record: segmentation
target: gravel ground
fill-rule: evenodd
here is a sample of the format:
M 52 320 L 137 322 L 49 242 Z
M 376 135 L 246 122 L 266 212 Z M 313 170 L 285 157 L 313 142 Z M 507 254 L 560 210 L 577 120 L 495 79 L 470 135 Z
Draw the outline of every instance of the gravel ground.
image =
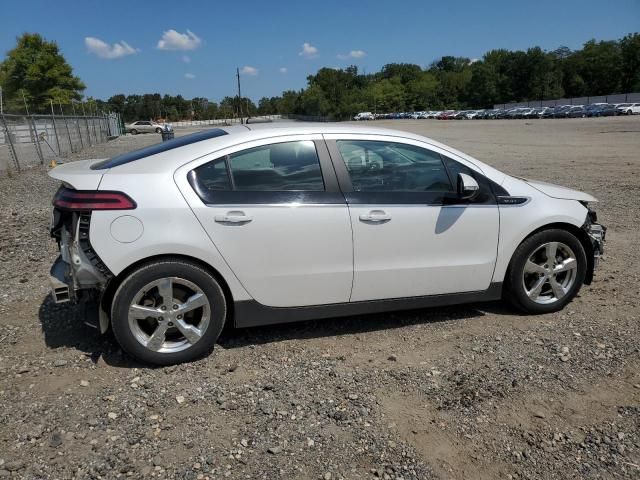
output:
M 187 365 L 158 369 L 140 366 L 121 352 L 110 335 L 102 336 L 82 323 L 87 314 L 78 307 L 52 304 L 48 297 L 47 273 L 57 249 L 48 236 L 50 200 L 57 186 L 41 168 L 0 179 L 0 262 L 0 478 L 275 478 L 328 479 L 351 478 L 417 479 L 552 478 L 640 478 L 640 261 L 638 223 L 640 212 L 640 116 L 599 119 L 520 121 L 399 121 L 375 123 L 418 132 L 459 148 L 509 173 L 567 185 L 597 195 L 600 220 L 609 227 L 606 255 L 594 282 L 561 313 L 522 317 L 500 302 L 239 330 L 227 329 L 211 357 Z M 121 138 L 83 153 L 82 158 L 99 158 L 157 141 L 156 135 Z

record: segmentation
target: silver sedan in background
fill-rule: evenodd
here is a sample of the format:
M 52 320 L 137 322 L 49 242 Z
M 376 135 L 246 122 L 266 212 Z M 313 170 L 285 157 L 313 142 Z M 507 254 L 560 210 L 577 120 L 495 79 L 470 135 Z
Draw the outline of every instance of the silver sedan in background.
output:
M 137 121 L 132 123 L 125 125 L 125 131 L 134 135 L 140 133 L 156 133 L 161 134 L 163 130 L 164 126 L 163 125 L 153 121 Z

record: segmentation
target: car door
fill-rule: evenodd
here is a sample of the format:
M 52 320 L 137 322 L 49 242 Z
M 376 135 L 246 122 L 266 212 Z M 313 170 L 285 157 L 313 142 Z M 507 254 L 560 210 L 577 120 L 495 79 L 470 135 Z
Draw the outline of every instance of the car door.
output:
M 187 200 L 215 246 L 248 292 L 255 300 L 264 305 L 278 307 L 290 307 L 348 302 L 353 278 L 353 260 L 350 218 L 344 197 L 340 191 L 322 135 L 294 135 L 244 144 L 221 151 L 210 159 L 177 172 L 177 176 L 185 175 L 195 196 L 186 195 Z
M 452 154 L 420 142 L 396 137 L 325 135 L 341 186 L 349 207 L 354 246 L 354 276 L 351 302 L 393 298 L 423 296 L 486 290 L 490 285 L 496 260 L 499 228 L 499 212 L 488 180 L 468 162 L 459 158 L 451 159 Z M 481 186 L 481 192 L 474 201 L 459 200 L 453 186 L 459 172 L 471 174 Z

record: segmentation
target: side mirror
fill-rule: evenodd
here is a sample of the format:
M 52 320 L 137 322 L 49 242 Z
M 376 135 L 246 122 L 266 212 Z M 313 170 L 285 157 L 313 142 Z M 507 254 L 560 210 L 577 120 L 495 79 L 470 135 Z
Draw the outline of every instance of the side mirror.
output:
M 467 174 L 463 173 L 459 173 L 457 177 L 457 193 L 459 198 L 464 199 L 470 200 L 474 198 L 478 195 L 480 189 L 478 184 L 476 180 L 471 176 Z

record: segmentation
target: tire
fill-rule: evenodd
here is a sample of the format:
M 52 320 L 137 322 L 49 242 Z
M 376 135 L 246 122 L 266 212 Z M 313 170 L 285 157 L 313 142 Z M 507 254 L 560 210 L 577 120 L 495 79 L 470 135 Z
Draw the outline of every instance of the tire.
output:
M 167 259 L 146 264 L 129 274 L 119 286 L 113 298 L 111 321 L 114 336 L 124 351 L 142 362 L 157 365 L 170 365 L 191 361 L 210 353 L 223 328 L 227 314 L 227 304 L 221 286 L 211 274 L 196 264 L 178 259 Z M 161 287 L 173 297 L 168 303 L 161 293 Z M 137 315 L 130 315 L 130 308 L 135 311 Z M 147 315 L 146 318 L 129 318 Z M 154 337 L 156 348 L 153 349 Z M 149 316 L 147 311 L 153 311 Z
M 155 131 L 157 134 L 161 134 L 162 133 L 162 129 L 158 127 L 158 129 L 157 127 Z
M 139 132 L 135 129 L 133 129 L 129 132 L 133 135 L 137 135 L 138 133 Z
M 514 252 L 505 279 L 504 298 L 518 309 L 528 313 L 539 314 L 549 313 L 561 310 L 577 295 L 584 281 L 587 268 L 587 261 L 585 251 L 579 239 L 567 230 L 557 229 L 548 229 L 534 234 L 523 241 Z M 555 261 L 547 263 L 548 245 L 557 244 L 556 253 L 556 259 L 567 255 L 562 265 L 575 265 L 575 267 L 550 276 L 550 272 L 554 270 Z M 535 292 L 535 286 L 542 282 L 542 288 L 537 299 L 533 296 Z M 556 293 L 558 284 L 564 293 L 560 299 Z M 574 256 L 575 264 L 567 261 L 569 252 Z M 531 274 L 531 266 L 537 269 Z M 551 287 L 553 281 L 556 288 Z M 528 262 L 533 257 L 533 263 Z M 549 269 L 544 269 L 549 265 Z

